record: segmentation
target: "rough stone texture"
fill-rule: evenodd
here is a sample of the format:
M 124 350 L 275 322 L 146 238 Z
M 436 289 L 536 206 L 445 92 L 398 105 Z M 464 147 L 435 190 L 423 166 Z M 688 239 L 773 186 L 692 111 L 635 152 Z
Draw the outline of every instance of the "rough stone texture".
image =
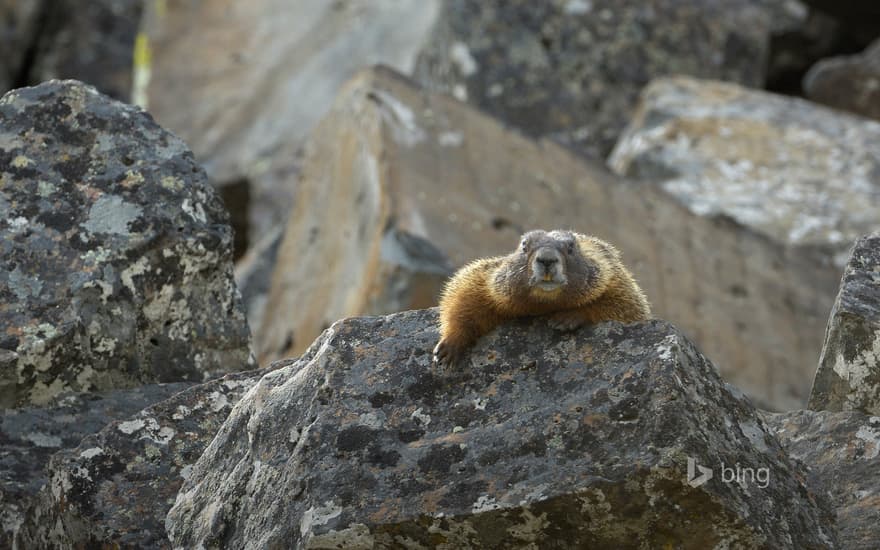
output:
M 520 232 L 536 228 L 568 228 L 603 238 L 618 247 L 652 303 L 654 313 L 680 326 L 722 370 L 724 376 L 769 408 L 804 408 L 820 351 L 822 335 L 841 275 L 823 250 L 785 247 L 730 221 L 726 216 L 696 216 L 658 186 L 631 183 L 547 140 L 533 141 L 448 96 L 424 92 L 391 71 L 379 69 L 362 73 L 341 92 L 335 106 L 315 132 L 308 145 L 298 190 L 299 198 L 282 242 L 257 346 L 262 360 L 296 356 L 327 326 L 340 317 L 381 312 L 379 297 L 398 292 L 429 301 L 440 270 L 393 271 L 404 255 L 387 251 L 414 247 L 384 247 L 390 230 L 422 244 L 419 265 L 442 267 L 442 257 L 456 267 L 476 258 L 507 253 L 515 248 Z M 388 299 L 386 312 L 406 304 Z
M 85 2 L 78 0 L 44 0 L 43 22 L 33 64 L 28 70 L 28 79 L 32 84 L 52 79 L 74 78 L 94 86 L 101 92 L 126 102 L 130 100 L 132 85 L 132 60 L 135 40 L 145 0 L 92 0 Z
M 806 96 L 811 100 L 871 118 L 880 120 L 880 40 L 876 40 L 869 48 L 859 55 L 839 57 L 823 60 L 813 66 L 804 78 L 804 88 Z
M 0 0 L 0 52 L 4 52 L 0 60 L 0 93 L 4 92 L 13 86 L 21 77 L 28 50 L 35 40 L 37 31 L 40 12 L 41 0 Z
M 416 79 L 434 89 L 449 92 L 535 136 L 551 136 L 591 154 L 605 158 L 625 126 L 641 90 L 652 78 L 672 73 L 730 80 L 757 87 L 764 83 L 770 36 L 775 29 L 803 20 L 807 11 L 797 2 L 738 0 L 660 0 L 647 3 L 640 0 L 451 0 L 445 3 L 430 41 L 421 52 L 415 74 Z
M 49 466 L 49 482 L 40 494 L 16 540 L 19 548 L 170 548 L 163 521 L 182 483 L 191 473 L 191 466 L 207 446 L 235 404 L 267 371 L 260 370 L 234 374 L 196 386 L 144 410 L 125 420 L 113 422 L 99 432 L 82 440 L 77 448 L 63 451 L 53 456 Z
M 112 421 L 132 415 L 136 412 L 189 387 L 193 383 L 182 382 L 169 384 L 152 384 L 129 390 L 116 390 L 100 393 L 72 394 L 59 397 L 51 406 L 39 408 L 8 409 L 0 413 L 0 529 L 0 547 L 7 548 L 12 546 L 13 536 L 23 521 L 25 509 L 47 480 L 44 470 L 52 454 L 62 449 L 75 447 L 87 435 L 95 433 Z
M 855 412 L 829 412 L 796 411 L 765 416 L 765 421 L 789 454 L 807 465 L 808 469 L 807 485 L 815 492 L 829 495 L 837 518 L 839 546 L 848 550 L 875 550 L 880 547 L 880 457 L 880 417 L 871 417 Z
M 17 352 L 15 365 L 0 372 L 0 406 L 47 403 L 57 393 L 131 387 L 150 382 L 199 381 L 211 375 L 247 367 L 250 353 L 250 336 L 232 275 L 231 232 L 224 207 L 184 143 L 155 124 L 148 114 L 98 94 L 94 89 L 73 81 L 52 81 L 36 87 L 16 90 L 0 98 L 0 327 L 0 348 Z
M 840 284 L 840 290 L 830 315 L 818 368 L 810 395 L 809 409 L 829 411 L 856 410 L 880 416 L 880 233 L 875 233 L 857 240 Z
M 235 270 L 236 283 L 241 293 L 243 302 L 247 315 L 248 323 L 254 334 L 259 334 L 271 283 L 272 273 L 274 269 L 283 234 L 283 227 L 276 227 L 250 248 L 245 256 L 236 263 Z
M 356 318 L 335 322 L 299 361 L 265 376 L 235 408 L 182 487 L 166 525 L 175 547 L 422 548 L 664 548 L 832 548 L 834 524 L 826 503 L 815 499 L 798 479 L 804 474 L 791 462 L 746 399 L 732 396 L 711 364 L 672 325 L 659 321 L 625 326 L 610 322 L 569 334 L 552 331 L 543 320 L 509 323 L 480 341 L 473 351 L 467 370 L 450 372 L 431 367 L 431 349 L 438 337 L 436 310 L 421 310 L 384 317 Z M 751 482 L 725 484 L 720 476 L 693 487 L 687 482 L 688 456 L 709 469 L 724 464 L 766 468 L 772 482 L 761 488 Z
M 842 269 L 848 249 L 857 238 L 880 225 L 880 150 L 872 145 L 880 141 L 880 124 L 850 116 L 795 98 L 778 96 L 729 84 L 681 77 L 656 80 L 644 91 L 639 111 L 609 158 L 609 166 L 617 173 L 658 184 L 679 198 L 690 209 L 701 216 L 720 212 L 786 246 L 814 245 L 826 248 Z
M 438 0 L 264 0 L 205 2 L 191 1 L 148 3 L 143 29 L 151 44 L 152 60 L 149 83 L 135 95 L 138 102 L 145 102 L 158 121 L 186 140 L 217 185 L 246 179 L 252 187 L 249 212 L 251 244 L 287 219 L 298 159 L 295 152 L 332 103 L 337 89 L 360 68 L 382 62 L 409 73 L 418 49 L 436 17 Z

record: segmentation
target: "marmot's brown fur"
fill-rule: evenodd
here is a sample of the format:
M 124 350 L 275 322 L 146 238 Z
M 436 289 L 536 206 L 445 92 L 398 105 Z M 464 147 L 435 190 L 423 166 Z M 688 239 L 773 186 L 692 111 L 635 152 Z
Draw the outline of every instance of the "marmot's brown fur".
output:
M 629 322 L 649 319 L 651 315 L 649 303 L 631 274 L 623 264 L 618 251 L 611 245 L 597 238 L 568 231 L 537 231 L 524 234 L 517 250 L 509 255 L 476 260 L 460 269 L 447 283 L 440 300 L 440 340 L 434 349 L 434 358 L 441 364 L 456 365 L 478 338 L 506 320 L 517 317 L 546 315 L 551 326 L 563 330 L 571 330 L 580 326 L 610 320 Z

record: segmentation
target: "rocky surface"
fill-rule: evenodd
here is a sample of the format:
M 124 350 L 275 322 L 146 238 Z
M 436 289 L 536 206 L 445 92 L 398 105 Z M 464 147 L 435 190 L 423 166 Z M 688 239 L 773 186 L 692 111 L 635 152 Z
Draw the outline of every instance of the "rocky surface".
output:
M 721 216 L 702 216 L 689 211 L 659 186 L 628 182 L 546 140 L 533 141 L 448 96 L 426 92 L 388 69 L 364 71 L 341 92 L 335 106 L 310 138 L 298 187 L 298 200 L 282 243 L 256 347 L 263 360 L 297 356 L 327 326 L 341 317 L 431 305 L 446 263 L 456 268 L 475 258 L 509 253 L 525 229 L 569 228 L 605 239 L 618 247 L 651 301 L 656 315 L 678 324 L 721 369 L 723 376 L 769 408 L 787 409 L 804 407 L 821 347 L 821 338 L 841 275 L 823 250 L 787 248 Z M 387 238 L 392 230 L 407 240 Z M 425 266 L 414 270 L 397 269 L 405 265 Z M 412 300 L 384 299 L 403 294 Z
M 251 245 L 285 221 L 299 160 L 295 153 L 316 123 L 330 107 L 338 87 L 360 68 L 381 62 L 409 73 L 418 49 L 436 17 L 438 0 L 297 0 L 251 0 L 247 2 L 152 2 L 148 5 L 143 29 L 149 41 L 152 58 L 149 80 L 138 93 L 138 100 L 146 103 L 159 122 L 184 138 L 218 186 L 245 179 L 251 187 L 248 213 Z
M 850 56 L 843 56 L 823 60 L 812 67 L 804 79 L 804 88 L 806 97 L 817 102 L 874 119 L 880 120 L 880 40 L 877 40 L 861 54 Z
M 19 82 L 25 69 L 26 54 L 35 41 L 39 23 L 41 0 L 0 0 L 0 51 L 4 52 L 0 62 L 0 93 L 4 92 Z
M 7 409 L 0 413 L 0 529 L 0 547 L 11 547 L 14 534 L 22 524 L 25 509 L 47 480 L 45 468 L 53 454 L 63 449 L 76 447 L 85 436 L 97 432 L 114 420 L 124 418 L 189 387 L 193 383 L 182 382 L 169 384 L 152 384 L 129 390 L 116 390 L 99 393 L 85 393 L 60 396 L 50 406 L 38 408 Z
M 232 237 L 224 207 L 184 143 L 158 126 L 147 113 L 98 94 L 94 89 L 73 81 L 52 81 L 36 87 L 16 90 L 0 98 L 0 327 L 0 348 L 14 352 L 14 362 L 0 373 L 0 406 L 46 403 L 61 392 L 102 390 L 135 386 L 149 382 L 200 381 L 208 376 L 247 367 L 250 354 L 250 335 L 232 275 Z
M 249 249 L 246 255 L 236 262 L 235 269 L 235 279 L 242 296 L 242 300 L 247 314 L 248 323 L 254 334 L 260 334 L 262 320 L 271 283 L 272 273 L 274 269 L 283 234 L 283 227 L 276 227 L 263 237 Z
M 856 410 L 875 415 L 880 415 L 880 318 L 880 232 L 860 238 L 853 247 L 851 256 L 842 278 L 838 295 L 830 315 L 818 368 L 809 400 L 809 409 L 834 411 Z
M 828 494 L 836 513 L 840 547 L 849 550 L 873 550 L 880 547 L 880 442 L 880 417 L 866 415 L 856 412 L 817 412 L 804 410 L 766 416 L 765 421 L 790 455 L 807 465 L 807 483 L 814 492 Z
M 194 467 L 168 516 L 167 528 L 175 547 L 275 547 L 323 548 L 422 547 L 475 548 L 552 547 L 767 547 L 828 548 L 836 536 L 827 503 L 815 499 L 799 480 L 804 474 L 786 455 L 747 400 L 731 395 L 712 365 L 673 327 L 660 321 L 625 326 L 610 322 L 569 334 L 552 331 L 543 319 L 507 324 L 478 342 L 464 371 L 444 371 L 431 366 L 431 349 L 438 336 L 436 310 L 422 310 L 381 317 L 347 319 L 333 324 L 299 361 L 266 376 L 243 398 Z M 720 465 L 766 469 L 767 474 L 726 483 Z M 719 474 L 714 479 L 687 478 L 688 459 Z
M 679 77 L 656 80 L 644 91 L 640 108 L 609 159 L 609 166 L 619 174 L 658 184 L 681 200 L 691 210 L 700 215 L 724 214 L 786 246 L 813 245 L 829 249 L 829 258 L 842 268 L 851 242 L 880 225 L 880 150 L 871 145 L 880 141 L 880 124 L 849 116 L 801 100 L 748 89 L 731 84 Z
M 234 374 L 191 388 L 122 420 L 117 420 L 99 432 L 83 439 L 76 448 L 63 451 L 53 456 L 49 466 L 49 483 L 40 493 L 16 539 L 19 548 L 170 548 L 164 526 L 164 518 L 184 480 L 191 475 L 191 466 L 207 446 L 237 401 L 268 371 L 261 370 Z
M 596 156 L 607 157 L 637 101 L 640 89 L 653 78 L 673 73 L 735 81 L 752 86 L 763 85 L 768 63 L 768 46 L 772 32 L 806 19 L 806 10 L 797 2 L 757 2 L 750 0 L 665 0 L 648 3 L 637 0 L 557 0 L 538 2 L 527 0 L 453 0 L 445 3 L 430 40 L 421 53 L 415 75 L 421 83 L 468 101 L 534 136 L 551 136 Z

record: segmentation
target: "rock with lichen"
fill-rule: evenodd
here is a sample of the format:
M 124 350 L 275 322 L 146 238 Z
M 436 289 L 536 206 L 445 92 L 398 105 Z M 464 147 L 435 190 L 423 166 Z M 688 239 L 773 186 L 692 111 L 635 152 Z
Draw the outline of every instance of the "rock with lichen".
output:
M 792 458 L 802 461 L 807 467 L 807 485 L 815 492 L 828 495 L 837 518 L 839 546 L 848 550 L 875 550 L 880 547 L 880 445 L 880 417 L 867 415 L 854 411 L 837 412 L 800 410 L 785 413 L 765 415 L 765 422 Z
M 422 48 L 415 72 L 416 79 L 431 88 L 450 93 L 473 104 L 529 134 L 556 138 L 582 151 L 605 158 L 625 126 L 638 99 L 639 91 L 653 78 L 669 74 L 683 74 L 734 81 L 751 86 L 763 85 L 769 62 L 769 42 L 775 32 L 800 24 L 807 12 L 799 3 L 761 0 L 557 0 L 451 0 L 443 3 L 442 11 L 428 43 Z
M 438 338 L 436 310 L 421 310 L 380 317 L 351 318 L 334 323 L 298 361 L 264 376 L 235 407 L 182 486 L 165 524 L 174 547 L 421 548 L 625 548 L 833 548 L 835 523 L 825 501 L 805 489 L 801 467 L 790 460 L 747 400 L 730 392 L 713 367 L 679 331 L 661 320 L 629 325 L 607 322 L 569 334 L 551 330 L 543 319 L 512 321 L 489 334 L 474 347 L 462 371 L 432 367 L 430 350 Z M 752 469 L 735 481 L 728 481 L 724 468 Z
M 59 393 L 131 387 L 150 382 L 199 381 L 216 374 L 246 368 L 251 360 L 250 335 L 232 273 L 232 234 L 223 205 L 184 143 L 156 124 L 147 113 L 104 96 L 77 81 L 54 81 L 9 92 L 0 99 L 0 327 L 0 348 L 16 355 L 0 374 L 0 407 L 46 403 Z
M 859 239 L 854 246 L 842 278 L 839 292 L 831 312 L 827 327 L 821 356 L 811 392 L 809 403 L 809 409 L 834 411 L 855 410 L 874 415 L 880 415 L 880 365 L 877 360 L 880 355 L 880 231 Z
M 188 381 L 168 384 L 152 384 L 133 389 L 63 395 L 47 406 L 3 410 L 0 414 L 0 547 L 11 547 L 13 538 L 23 522 L 25 511 L 34 497 L 47 481 L 45 468 L 53 454 L 63 449 L 76 447 L 85 436 L 97 432 L 114 420 L 127 417 L 192 385 Z
M 26 518 L 16 537 L 19 548 L 169 548 L 163 521 L 181 484 L 190 476 L 192 465 L 211 441 L 233 406 L 267 371 L 257 370 L 232 374 L 191 388 L 128 417 L 116 420 L 97 433 L 84 438 L 77 447 L 59 452 L 52 457 L 47 472 L 48 482 L 27 511 Z

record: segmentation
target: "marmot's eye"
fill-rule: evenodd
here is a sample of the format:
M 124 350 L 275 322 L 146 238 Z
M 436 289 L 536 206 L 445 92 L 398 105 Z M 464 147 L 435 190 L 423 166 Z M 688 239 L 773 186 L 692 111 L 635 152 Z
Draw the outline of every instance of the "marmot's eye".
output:
M 568 243 L 567 248 L 568 253 L 570 254 L 574 253 L 575 248 L 575 244 L 573 241 Z

